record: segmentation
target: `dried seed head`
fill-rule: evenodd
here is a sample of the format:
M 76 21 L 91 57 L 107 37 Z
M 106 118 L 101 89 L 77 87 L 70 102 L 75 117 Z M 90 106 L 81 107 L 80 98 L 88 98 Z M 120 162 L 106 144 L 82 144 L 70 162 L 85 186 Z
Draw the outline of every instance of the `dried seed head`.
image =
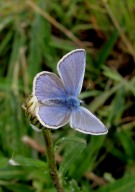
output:
M 42 131 L 44 128 L 42 124 L 41 124 L 37 118 L 36 114 L 37 108 L 38 108 L 40 104 L 35 96 L 30 95 L 26 101 L 22 106 L 23 110 L 24 109 L 26 116 L 28 119 L 32 128 L 37 131 Z

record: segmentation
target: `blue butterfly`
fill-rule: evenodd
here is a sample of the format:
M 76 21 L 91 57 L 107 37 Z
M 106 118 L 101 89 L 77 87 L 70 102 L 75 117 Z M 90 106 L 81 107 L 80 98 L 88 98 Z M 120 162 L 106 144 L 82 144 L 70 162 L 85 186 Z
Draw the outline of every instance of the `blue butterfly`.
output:
M 81 49 L 77 49 L 70 52 L 63 57 L 57 64 L 57 68 L 60 78 L 53 73 L 45 71 L 38 73 L 35 77 L 33 83 L 33 96 L 37 96 L 36 97 L 39 104 L 36 111 L 36 115 L 40 123 L 44 126 L 48 128 L 56 129 L 61 127 L 70 122 L 70 126 L 74 129 L 87 134 L 99 135 L 106 134 L 107 130 L 103 123 L 88 110 L 81 106 L 81 102 L 78 98 L 81 91 L 84 77 L 85 70 L 86 56 L 85 50 Z

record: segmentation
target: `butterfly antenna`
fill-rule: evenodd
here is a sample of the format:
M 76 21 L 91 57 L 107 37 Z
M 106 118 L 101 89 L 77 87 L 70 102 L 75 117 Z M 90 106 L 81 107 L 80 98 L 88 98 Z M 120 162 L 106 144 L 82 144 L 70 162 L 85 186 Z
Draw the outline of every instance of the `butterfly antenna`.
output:
M 90 87 L 90 83 L 89 83 L 85 91 L 86 92 Z
M 86 101 L 81 100 L 81 104 L 86 107 L 87 106 L 85 102 Z M 90 82 L 87 87 L 84 92 L 86 92 L 90 87 Z

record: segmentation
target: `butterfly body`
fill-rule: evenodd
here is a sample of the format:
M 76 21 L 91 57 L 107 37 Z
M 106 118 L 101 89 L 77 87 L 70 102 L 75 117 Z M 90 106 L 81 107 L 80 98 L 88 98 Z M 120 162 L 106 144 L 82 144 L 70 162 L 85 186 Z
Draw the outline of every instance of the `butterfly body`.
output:
M 89 134 L 97 135 L 106 134 L 107 130 L 103 123 L 88 110 L 80 105 L 83 102 L 79 100 L 78 97 L 81 91 L 82 87 L 85 69 L 85 63 L 86 58 L 85 54 L 85 50 L 81 49 L 77 49 L 70 52 L 63 57 L 57 64 L 57 68 L 60 78 L 56 74 L 45 71 L 38 73 L 34 79 L 33 84 L 33 96 L 35 96 L 40 104 L 38 106 L 36 111 L 36 115 L 40 123 L 44 126 L 48 128 L 56 129 L 68 123 L 69 122 L 71 127 L 81 132 Z
M 76 97 L 72 96 L 68 96 L 65 100 L 62 101 L 64 105 L 68 107 L 68 108 L 73 110 L 78 108 L 80 105 L 80 100 Z

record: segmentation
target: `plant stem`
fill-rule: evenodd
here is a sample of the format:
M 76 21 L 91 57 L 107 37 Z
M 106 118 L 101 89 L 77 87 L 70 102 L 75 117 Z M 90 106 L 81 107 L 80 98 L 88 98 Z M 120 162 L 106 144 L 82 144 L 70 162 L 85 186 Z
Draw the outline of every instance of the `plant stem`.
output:
M 54 185 L 57 190 L 57 192 L 64 192 L 62 185 L 60 181 L 60 179 L 58 175 L 56 164 L 54 152 L 54 148 L 51 134 L 51 130 L 49 129 L 45 129 L 41 132 L 43 132 L 44 139 L 46 144 L 47 158 L 50 170 L 50 174 Z

